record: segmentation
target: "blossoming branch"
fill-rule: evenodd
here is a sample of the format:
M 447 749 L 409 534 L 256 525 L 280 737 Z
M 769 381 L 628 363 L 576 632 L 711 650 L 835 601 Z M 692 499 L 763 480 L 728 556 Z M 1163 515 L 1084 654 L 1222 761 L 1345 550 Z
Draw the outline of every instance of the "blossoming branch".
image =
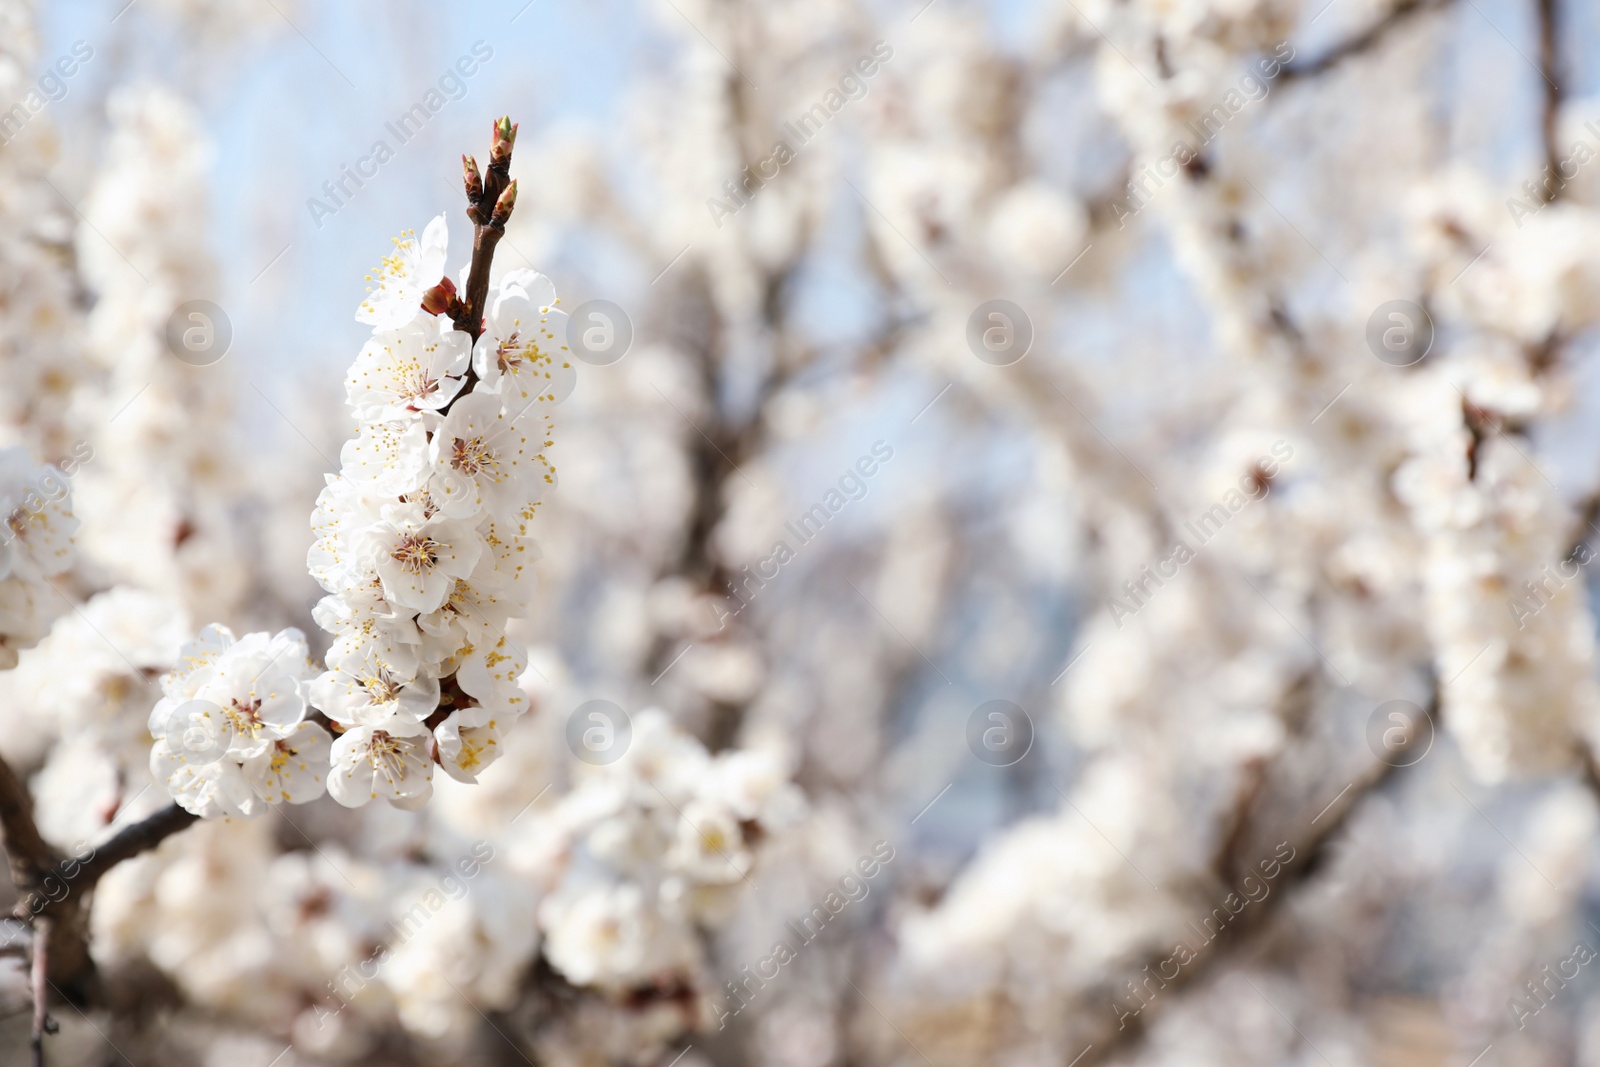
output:
M 530 600 L 537 549 L 528 530 L 543 493 L 556 481 L 549 455 L 552 408 L 571 391 L 575 375 L 563 343 L 566 321 L 549 278 L 530 270 L 509 271 L 490 287 L 492 256 L 517 200 L 509 170 L 517 127 L 504 117 L 496 123 L 487 169 L 463 157 L 473 251 L 459 287 L 446 275 L 448 235 L 445 215 L 398 238 L 375 272 L 355 318 L 373 329 L 345 379 L 347 401 L 359 425 L 316 504 L 308 568 L 327 593 L 312 615 L 335 638 L 323 672 L 315 673 L 297 630 L 235 638 L 223 627 L 210 627 L 185 651 L 181 668 L 163 679 L 165 696 L 151 715 L 152 769 L 180 805 L 201 817 L 251 816 L 276 803 L 304 803 L 326 791 L 347 807 L 382 798 L 402 808 L 418 808 L 431 796 L 433 768 L 469 783 L 498 756 L 504 732 L 527 705 L 518 680 L 527 667 L 526 653 L 504 631 Z M 328 729 L 309 717 L 313 706 L 326 716 Z

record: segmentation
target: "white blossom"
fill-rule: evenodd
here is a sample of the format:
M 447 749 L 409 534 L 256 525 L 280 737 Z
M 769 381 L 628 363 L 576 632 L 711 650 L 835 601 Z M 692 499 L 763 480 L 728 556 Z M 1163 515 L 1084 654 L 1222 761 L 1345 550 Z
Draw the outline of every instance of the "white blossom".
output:
M 504 410 L 499 395 L 486 391 L 475 391 L 456 402 L 433 431 L 430 449 L 432 476 L 429 495 L 444 515 L 454 518 L 472 518 L 486 511 L 499 515 L 510 514 L 541 495 L 547 470 L 538 451 L 539 442 L 530 439 L 526 423 L 519 425 L 515 413 Z
M 341 638 L 327 656 L 328 669 L 311 684 L 310 699 L 333 720 L 344 725 L 381 727 L 395 719 L 420 725 L 439 704 L 439 680 L 422 672 L 415 656 L 394 642 L 382 640 L 381 631 L 370 635 L 356 633 Z
M 464 385 L 462 376 L 471 362 L 471 339 L 441 318 L 418 311 L 410 321 L 377 332 L 362 348 L 346 379 L 347 398 L 357 418 L 366 421 L 404 420 L 447 407 Z
M 328 789 L 334 799 L 347 806 L 359 806 L 373 799 L 386 799 L 398 807 L 414 809 L 424 804 L 431 795 L 432 763 L 428 749 L 431 738 L 426 726 L 394 717 L 384 727 L 356 726 L 348 729 L 334 742 Z
M 426 226 L 420 240 L 409 230 L 393 240 L 394 251 L 383 258 L 373 274 L 367 275 L 367 280 L 377 282 L 376 287 L 368 286 L 368 295 L 356 313 L 357 321 L 373 326 L 376 331 L 396 330 L 415 319 L 424 291 L 438 284 L 445 273 L 448 239 L 446 217 L 441 213 Z
M 575 384 L 575 371 L 566 341 L 569 315 L 555 306 L 558 302 L 552 281 L 531 269 L 507 272 L 490 304 L 483 335 L 474 343 L 473 367 L 488 390 L 500 395 L 517 419 L 530 404 L 557 404 L 569 395 Z
M 71 602 L 51 581 L 74 563 L 74 536 L 79 524 L 72 512 L 69 488 L 58 470 L 35 464 L 23 448 L 0 449 L 0 515 L 5 516 L 0 527 L 0 668 L 15 667 L 19 651 L 42 639 L 50 621 Z
M 349 404 L 358 422 L 357 434 L 341 451 L 341 473 L 330 476 L 311 519 L 315 540 L 306 563 L 329 596 L 315 609 L 316 622 L 337 636 L 324 674 L 311 686 L 311 700 L 344 731 L 333 745 L 330 793 L 343 804 L 356 807 L 381 797 L 400 807 L 416 807 L 428 799 L 435 762 L 454 778 L 470 782 L 499 756 L 502 735 L 528 707 L 520 682 L 528 657 L 504 631 L 510 619 L 525 612 L 532 593 L 531 562 L 538 557 L 528 526 L 554 473 L 546 455 L 550 408 L 571 388 L 572 369 L 560 346 L 564 321 L 548 278 L 531 271 L 511 271 L 490 291 L 486 329 L 475 350 L 468 335 L 421 307 L 422 294 L 443 272 L 446 225 L 442 216 L 429 225 L 420 243 L 408 236 L 385 262 L 383 280 L 357 317 L 376 328 L 346 380 Z
M 228 628 L 212 624 L 182 649 L 177 667 L 161 679 L 164 695 L 150 713 L 148 727 L 155 741 L 150 758 L 151 772 L 182 807 L 204 818 L 255 816 L 273 802 L 305 803 L 324 792 L 329 738 L 320 725 L 305 721 L 311 670 L 303 634 L 291 628 L 275 635 L 254 632 L 236 640 Z

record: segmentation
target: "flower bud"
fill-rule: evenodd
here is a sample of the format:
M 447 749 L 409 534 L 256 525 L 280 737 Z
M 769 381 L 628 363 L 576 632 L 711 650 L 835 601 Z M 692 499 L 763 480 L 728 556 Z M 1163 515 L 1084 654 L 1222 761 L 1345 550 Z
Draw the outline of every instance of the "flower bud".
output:
M 462 155 L 464 187 L 469 202 L 475 204 L 483 198 L 484 191 L 481 174 L 474 158 L 470 156 Z
M 491 166 L 508 164 L 513 150 L 518 125 L 510 122 L 509 116 L 504 116 L 494 124 L 494 133 L 490 159 Z
M 513 179 L 500 195 L 494 207 L 491 224 L 497 228 L 503 228 L 515 205 L 517 190 L 517 181 Z
M 448 277 L 442 277 L 440 282 L 424 292 L 421 302 L 422 309 L 432 315 L 439 315 L 451 310 L 452 306 L 457 303 L 457 288 Z

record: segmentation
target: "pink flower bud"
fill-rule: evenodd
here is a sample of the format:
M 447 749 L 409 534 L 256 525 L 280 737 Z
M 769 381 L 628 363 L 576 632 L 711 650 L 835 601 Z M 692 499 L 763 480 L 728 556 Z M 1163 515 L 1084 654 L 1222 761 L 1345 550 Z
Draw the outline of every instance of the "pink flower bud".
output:
M 426 290 L 423 295 L 421 302 L 422 309 L 432 315 L 439 315 L 448 311 L 457 300 L 457 288 L 448 277 L 442 277 L 440 283 Z
M 513 179 L 500 195 L 494 207 L 491 225 L 498 227 L 503 227 L 508 219 L 515 205 L 517 190 L 517 181 Z

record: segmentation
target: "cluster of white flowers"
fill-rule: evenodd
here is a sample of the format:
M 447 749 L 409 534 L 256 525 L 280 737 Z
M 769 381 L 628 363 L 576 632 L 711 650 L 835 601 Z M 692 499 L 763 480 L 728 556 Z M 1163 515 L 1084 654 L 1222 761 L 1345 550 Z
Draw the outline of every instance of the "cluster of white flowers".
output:
M 166 597 L 121 585 L 91 598 L 76 611 L 64 615 L 37 646 L 23 652 L 16 669 L 0 673 L 0 755 L 21 766 L 43 765 L 33 783 L 36 818 L 43 836 L 64 848 L 95 838 L 113 818 L 125 821 L 146 815 L 167 801 L 148 776 L 150 737 L 145 728 L 157 677 L 174 666 L 189 630 L 181 608 Z
M 75 226 L 71 206 L 53 186 L 48 173 L 60 154 L 59 137 L 35 71 L 40 55 L 32 5 L 28 0 L 0 2 L 0 112 L 7 120 L 0 130 L 4 150 L 0 152 L 0 367 L 6 386 L 0 393 L 0 445 L 23 445 L 48 462 L 65 458 L 78 434 L 68 414 L 74 391 L 82 384 L 82 320 L 69 250 Z
M 343 731 L 333 748 L 332 796 L 351 807 L 379 797 L 414 809 L 429 799 L 434 761 L 459 780 L 472 781 L 498 754 L 501 735 L 528 704 L 518 680 L 527 666 L 526 653 L 506 636 L 505 625 L 530 599 L 536 548 L 527 531 L 541 496 L 556 476 L 544 450 L 549 447 L 550 408 L 570 392 L 576 375 L 565 351 L 566 320 L 549 279 L 531 270 L 509 271 L 489 293 L 478 341 L 423 305 L 424 294 L 444 278 L 447 232 L 443 215 L 430 222 L 419 241 L 411 232 L 396 240 L 356 318 L 374 329 L 346 379 L 347 397 L 361 428 L 342 450 L 340 475 L 330 477 L 311 520 L 316 537 L 307 565 L 328 594 L 313 613 L 317 623 L 336 636 L 324 674 L 311 686 L 312 701 Z
M 469 783 L 498 756 L 502 734 L 528 704 L 520 683 L 527 654 L 506 635 L 505 625 L 530 599 L 537 548 L 527 530 L 543 493 L 556 477 L 548 459 L 550 408 L 570 393 L 576 374 L 563 353 L 566 321 L 549 279 L 530 270 L 508 272 L 490 292 L 478 341 L 424 304 L 427 290 L 455 291 L 444 276 L 447 232 L 442 214 L 418 238 L 411 232 L 396 240 L 356 318 L 374 329 L 346 379 L 347 398 L 361 426 L 317 501 L 308 568 L 328 593 L 312 615 L 335 639 L 324 672 L 316 677 L 299 630 L 235 637 L 223 626 L 211 626 L 185 650 L 178 670 L 162 679 L 166 695 L 150 716 L 152 772 L 183 807 L 205 817 L 249 817 L 280 801 L 303 803 L 326 790 L 348 807 L 381 797 L 402 808 L 417 808 L 431 796 L 433 764 Z M 306 715 L 313 704 L 330 719 L 337 741 Z
M 572 793 L 534 825 L 526 848 L 513 853 L 512 864 L 530 865 L 535 878 L 549 886 L 537 912 L 548 961 L 572 983 L 622 992 L 676 979 L 694 986 L 706 963 L 697 929 L 721 924 L 754 865 L 754 839 L 795 821 L 802 803 L 780 760 L 766 751 L 751 749 L 712 754 L 655 708 L 636 715 L 629 750 L 614 764 L 588 768 Z
M 507 741 L 507 757 L 479 789 L 447 784 L 425 814 L 401 817 L 378 805 L 357 812 L 360 847 L 325 841 L 314 851 L 278 853 L 269 824 L 205 825 L 117 868 L 99 885 L 93 918 L 98 958 L 115 964 L 145 955 L 170 975 L 191 1002 L 292 1036 L 297 1051 L 341 1063 L 368 1053 L 380 1035 L 395 1028 L 432 1039 L 458 1039 L 482 1023 L 478 1011 L 506 1011 L 517 1005 L 528 969 L 540 954 L 566 982 L 604 994 L 591 1003 L 619 1033 L 645 1016 L 623 1003 L 653 1002 L 657 1031 L 665 1017 L 679 1018 L 685 992 L 717 988 L 704 934 L 725 928 L 756 873 L 758 848 L 795 823 L 803 807 L 782 753 L 764 747 L 712 753 L 656 708 L 635 715 L 627 753 L 607 766 L 580 765 L 571 790 L 548 797 L 530 785 L 566 760 L 555 717 L 533 721 Z M 232 646 L 278 644 L 286 661 L 300 652 L 290 635 L 256 635 Z M 211 665 L 243 666 L 248 652 L 225 653 Z
M 1593 729 L 1600 716 L 1600 688 L 1594 676 L 1595 644 L 1592 615 L 1565 538 L 1575 525 L 1569 509 L 1516 444 L 1493 428 L 1508 415 L 1517 416 L 1542 399 L 1538 381 L 1519 374 L 1521 359 L 1497 360 L 1487 352 L 1464 354 L 1412 378 L 1415 454 L 1396 472 L 1395 487 L 1424 537 L 1428 624 L 1442 681 L 1444 718 L 1475 774 L 1494 783 L 1507 777 L 1559 771 L 1573 763 L 1577 731 Z M 1468 406 L 1481 421 L 1470 427 L 1461 412 Z
M 1490 1042 L 1516 1062 L 1600 1058 L 1551 1016 L 1520 1029 L 1504 999 L 1555 954 L 1592 889 L 1588 866 L 1600 811 L 1570 764 L 1600 740 L 1600 686 L 1582 519 L 1593 520 L 1593 386 L 1582 359 L 1600 314 L 1595 165 L 1534 216 L 1508 214 L 1498 185 L 1425 184 L 1411 246 L 1393 216 L 1444 152 L 1503 141 L 1506 109 L 1422 94 L 1453 34 L 1448 14 L 1292 0 L 1092 0 L 1038 5 L 1045 32 L 997 33 L 981 13 L 940 7 L 880 28 L 893 53 L 817 136 L 791 130 L 878 36 L 875 11 L 844 2 L 652 9 L 683 43 L 678 73 L 637 94 L 631 157 L 613 170 L 584 144 L 541 155 L 541 203 L 507 239 L 545 261 L 598 235 L 639 267 L 562 284 L 675 313 L 563 412 L 566 488 L 550 506 L 549 412 L 572 385 L 553 288 L 533 271 L 507 272 L 467 316 L 454 294 L 443 219 L 395 242 L 356 318 L 373 330 L 346 385 L 358 425 L 318 503 L 309 567 L 328 592 L 313 617 L 335 637 L 323 671 L 297 632 L 205 635 L 180 655 L 183 603 L 199 621 L 256 612 L 267 631 L 299 621 L 300 604 L 237 594 L 221 520 L 233 517 L 224 379 L 168 361 L 159 344 L 166 313 L 207 273 L 202 246 L 178 240 L 203 180 L 194 124 L 159 95 L 117 95 L 115 134 L 76 245 L 106 389 L 69 389 L 103 456 L 76 486 L 87 566 L 67 594 L 137 579 L 63 619 L 0 685 L 0 754 L 29 771 L 41 830 L 64 847 L 173 793 L 190 812 L 239 818 L 332 792 L 337 800 L 300 839 L 276 840 L 275 819 L 200 826 L 117 868 L 94 889 L 94 955 L 104 971 L 153 964 L 182 998 L 149 1041 L 185 1033 L 208 1061 L 238 1060 L 245 1027 L 263 1051 L 331 1063 L 474 1054 L 475 1037 L 553 1063 L 696 1061 L 718 1021 L 700 996 L 768 974 L 753 964 L 848 842 L 894 820 L 909 859 L 745 1012 L 717 1053 L 783 1067 L 890 1063 L 915 1051 L 937 1061 L 1279 1064 L 1315 1048 L 1335 1059 L 1471 1056 Z M 904 403 L 895 450 L 940 477 L 897 475 L 724 627 L 715 605 L 758 573 L 810 472 L 800 459 Z M 61 360 L 36 248 L 3 233 L 0 362 L 19 382 L 0 414 L 48 423 Z M 1026 688 L 1038 739 L 1019 774 L 974 766 L 958 724 L 968 692 Z M 597 690 L 659 694 L 614 764 L 571 763 L 561 714 Z M 812 281 L 850 252 L 822 222 L 858 213 L 871 337 L 817 331 Z M 1401 788 L 1376 793 L 1382 701 L 1430 702 L 1444 737 Z M 998 369 L 959 343 L 973 307 L 1001 295 L 1025 308 L 1037 343 L 1023 361 Z M 1362 341 L 1374 306 L 1414 298 L 1439 326 L 1427 362 L 1396 368 Z M 1466 978 L 1402 998 L 1419 1025 L 1392 1039 L 1391 965 L 1433 976 L 1444 944 Z M 1444 922 L 1475 927 L 1476 949 L 1442 937 L 1422 893 L 1484 880 L 1499 857 L 1499 915 L 1451 887 Z M 1554 794 L 1483 801 L 1456 773 L 1561 776 Z M 1027 469 L 992 498 L 964 493 L 964 467 Z M 229 28 L 211 0 L 155 0 L 194 29 Z M 795 152 L 776 175 L 740 164 L 776 129 Z M 11 145 L 0 162 L 0 218 L 32 222 L 36 197 L 10 202 Z M 534 507 L 553 591 L 530 597 Z M 144 688 L 176 664 L 149 728 Z M 750 95 L 733 67 L 786 73 Z M 740 201 L 738 217 L 707 221 L 707 194 Z M 817 797 L 805 813 L 786 772 L 796 765 Z M 1276 827 L 1309 866 L 1278 863 Z M 279 499 L 316 493 L 285 476 Z M 1396 942 L 1397 916 L 1425 935 Z
M 1135 475 L 1082 418 L 1092 407 L 1078 394 L 1054 416 L 1049 407 L 1082 375 L 1085 394 L 1108 404 L 1161 406 L 1148 386 L 1082 360 L 1026 361 L 1006 369 L 1017 390 L 965 373 L 974 393 L 1034 408 L 1064 447 L 1089 528 L 1101 531 L 1084 582 L 1120 598 L 1125 574 L 1144 585 L 1136 620 L 1087 611 L 1059 687 L 1065 729 L 1093 758 L 1076 776 L 1065 807 L 996 834 L 930 909 L 902 912 L 892 979 L 867 993 L 908 1032 L 959 1014 L 975 1020 L 961 1038 L 996 1059 L 1064 1048 L 1069 1061 L 1125 1010 L 1150 1023 L 1121 978 L 1169 955 L 1216 864 L 1215 828 L 1230 819 L 1253 766 L 1272 765 L 1292 754 L 1296 689 L 1318 673 L 1365 692 L 1419 699 L 1415 665 L 1425 660 L 1407 523 L 1385 478 L 1403 444 L 1374 411 L 1395 371 L 1369 356 L 1338 362 L 1337 378 L 1303 352 L 1270 304 L 1284 268 L 1265 247 L 1239 237 L 1272 211 L 1212 148 L 1200 167 L 1144 182 L 1148 214 L 1092 233 L 1095 254 L 1118 259 L 1159 238 L 1211 318 L 1220 375 L 1187 347 L 1160 342 L 1125 369 L 1149 377 L 1167 349 L 1184 357 L 1172 375 L 1201 373 L 1186 403 L 1212 388 L 1224 417 L 1195 428 L 1204 445 L 1177 457 L 1138 439 L 1165 416 L 1124 417 L 1118 447 L 1140 467 Z M 1062 11 L 1087 41 L 1103 42 L 1089 18 L 1114 42 L 1094 68 L 1098 104 L 1115 119 L 1131 153 L 1125 166 L 1136 179 L 1199 138 L 1184 125 L 1227 95 L 1243 64 L 1269 52 L 1283 27 L 1259 15 L 1274 5 L 1135 4 Z M 1042 257 L 1031 261 L 1006 225 L 1021 190 L 1005 194 L 986 233 L 975 235 L 954 184 L 937 184 L 905 208 L 904 233 L 916 241 L 915 219 L 939 211 L 927 252 L 956 283 L 991 257 L 1044 338 L 1059 324 L 1059 301 L 1036 294 L 1056 277 Z M 1293 460 L 1266 480 L 1215 541 L 1184 523 L 1219 502 L 1278 438 L 1293 444 Z M 990 127 L 939 126 L 970 133 L 968 160 L 1005 159 L 1002 112 Z M 1179 538 L 1200 554 L 1176 582 L 1140 578 Z M 920 48 L 908 42 L 889 77 L 946 82 L 949 70 L 919 71 Z M 1073 174 L 1064 182 L 1041 160 L 1050 188 L 1104 189 L 1102 176 Z M 884 179 L 866 195 L 899 226 L 895 194 Z M 955 18 L 934 11 L 917 22 L 916 33 L 955 32 Z M 1090 257 L 1066 277 L 1086 288 L 1105 267 Z M 1171 26 L 1199 14 L 1223 44 Z M 954 99 L 1006 102 L 1003 94 L 948 90 Z M 891 125 L 889 131 L 921 145 L 937 138 Z M 1040 220 L 1017 230 L 1045 233 L 1043 207 L 1023 201 Z M 977 50 L 964 43 L 928 50 L 939 57 Z M 954 304 L 963 315 L 988 294 L 981 290 Z M 914 282 L 927 265 L 914 261 L 896 271 Z M 1064 268 L 1079 246 L 1057 238 Z M 1141 499 L 1152 480 L 1163 487 L 1158 500 Z M 884 117 L 907 127 L 911 107 Z M 922 282 L 930 297 L 946 282 Z M 1142 75 L 1171 64 L 1172 76 Z M 1317 418 L 1337 394 L 1341 405 Z
M 225 626 L 210 625 L 182 649 L 178 668 L 161 678 L 164 695 L 151 712 L 147 728 L 156 741 L 150 755 L 151 772 L 183 808 L 205 818 L 257 816 L 274 802 L 304 803 L 324 793 L 331 740 L 325 728 L 307 719 L 307 692 L 313 671 L 303 634 L 291 628 L 277 634 L 251 633 L 238 640 Z
M 95 447 L 95 456 L 75 477 L 75 493 L 84 523 L 83 553 L 114 582 L 133 583 L 177 597 L 195 619 L 235 619 L 253 564 L 242 545 L 239 502 L 258 480 L 242 478 L 233 400 L 238 383 L 225 356 L 229 327 L 220 308 L 207 311 L 208 349 L 178 355 L 169 348 L 168 321 L 191 301 L 218 296 L 218 268 L 206 245 L 207 172 L 213 151 L 198 113 L 173 90 L 151 86 L 120 89 L 106 103 L 112 128 L 100 174 L 83 202 L 86 225 L 77 241 L 79 268 L 96 301 L 88 317 L 88 353 L 97 373 L 74 397 L 75 414 Z M 182 318 L 186 330 L 199 320 Z
M 355 855 L 336 842 L 325 842 L 314 852 L 279 852 L 270 823 L 259 820 L 243 824 L 207 823 L 114 870 L 99 886 L 93 918 L 97 957 L 112 964 L 144 956 L 161 968 L 194 1004 L 292 1037 L 297 1050 L 326 1062 L 344 1062 L 368 1053 L 378 1037 L 400 1025 L 409 1031 L 436 1037 L 465 1034 L 480 1018 L 474 1004 L 491 1011 L 511 1006 L 519 976 L 538 948 L 526 889 L 506 879 L 492 845 L 436 838 L 437 857 L 424 864 L 413 857 Z
M 74 535 L 79 525 L 71 510 L 70 491 L 64 476 L 56 469 L 35 464 L 24 448 L 16 447 L 0 451 L 0 514 L 4 514 L 4 525 L 0 529 L 0 668 L 16 667 L 19 651 L 38 643 L 67 602 L 64 595 L 50 588 L 52 578 L 71 568 L 74 560 Z
M 1395 474 L 1394 488 L 1423 539 L 1427 620 L 1442 688 L 1443 718 L 1475 774 L 1485 782 L 1559 771 L 1573 764 L 1579 736 L 1595 737 L 1600 721 L 1593 614 L 1579 567 L 1590 559 L 1587 548 L 1574 556 L 1573 538 L 1592 534 L 1545 472 L 1531 427 L 1560 417 L 1571 403 L 1572 385 L 1528 354 L 1553 338 L 1577 336 L 1592 327 L 1600 310 L 1593 297 L 1600 268 L 1594 245 L 1600 214 L 1587 205 L 1556 203 L 1527 220 L 1513 218 L 1490 187 L 1471 170 L 1458 169 L 1418 186 L 1410 199 L 1409 239 L 1437 317 L 1455 330 L 1449 349 L 1432 356 L 1392 393 L 1411 454 Z

